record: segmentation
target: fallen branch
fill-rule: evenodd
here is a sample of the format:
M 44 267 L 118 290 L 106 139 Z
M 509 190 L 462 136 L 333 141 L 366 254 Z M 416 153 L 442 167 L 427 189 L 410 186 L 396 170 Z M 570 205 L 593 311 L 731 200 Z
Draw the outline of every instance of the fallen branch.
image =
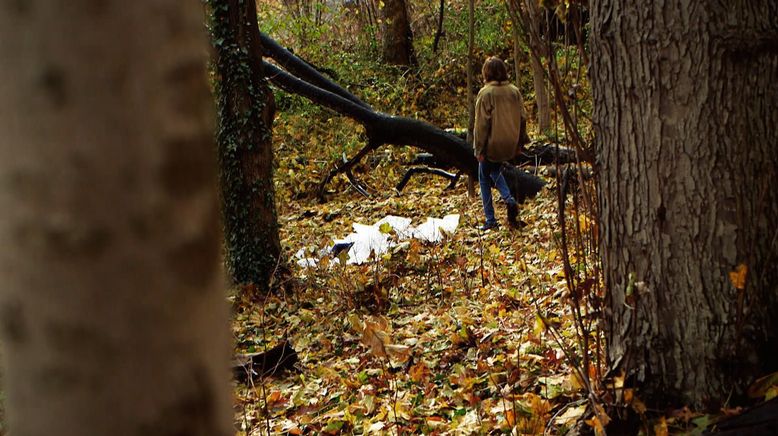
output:
M 436 160 L 443 165 L 457 169 L 459 173 L 463 173 L 475 178 L 477 174 L 478 163 L 474 155 L 472 146 L 463 139 L 420 120 L 394 116 L 375 111 L 368 105 L 352 94 L 322 75 L 304 61 L 287 50 L 266 35 L 260 34 L 264 54 L 273 59 L 289 71 L 298 74 L 300 78 L 264 61 L 264 71 L 271 82 L 284 90 L 307 98 L 316 104 L 329 108 L 342 115 L 348 116 L 364 126 L 369 143 L 354 157 L 339 165 L 327 175 L 320 185 L 318 195 L 320 200 L 324 200 L 324 190 L 328 182 L 337 174 L 350 171 L 365 155 L 383 145 L 414 146 L 434 155 Z M 536 195 L 545 183 L 542 179 L 509 165 L 502 172 L 512 193 L 518 202 Z
M 298 362 L 298 355 L 289 342 L 285 340 L 280 344 L 265 352 L 261 353 L 254 353 L 237 355 L 232 365 L 234 378 L 238 381 L 244 383 L 251 379 L 260 376 L 264 377 L 273 375 L 287 369 L 291 369 Z

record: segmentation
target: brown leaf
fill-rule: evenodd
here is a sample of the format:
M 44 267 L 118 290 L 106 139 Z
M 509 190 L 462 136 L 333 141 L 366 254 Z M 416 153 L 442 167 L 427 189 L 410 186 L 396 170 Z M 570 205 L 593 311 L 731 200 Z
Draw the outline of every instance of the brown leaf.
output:
M 729 272 L 729 278 L 732 284 L 735 288 L 739 290 L 744 290 L 748 271 L 748 267 L 744 263 L 740 263 L 736 268 L 735 271 Z

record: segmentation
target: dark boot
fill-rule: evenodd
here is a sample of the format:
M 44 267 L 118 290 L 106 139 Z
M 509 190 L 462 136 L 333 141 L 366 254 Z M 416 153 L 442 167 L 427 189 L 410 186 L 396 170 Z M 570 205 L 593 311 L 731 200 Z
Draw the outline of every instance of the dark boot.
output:
M 507 205 L 507 220 L 509 225 L 514 228 L 518 228 L 523 227 L 517 220 L 519 211 L 517 203 L 512 203 Z

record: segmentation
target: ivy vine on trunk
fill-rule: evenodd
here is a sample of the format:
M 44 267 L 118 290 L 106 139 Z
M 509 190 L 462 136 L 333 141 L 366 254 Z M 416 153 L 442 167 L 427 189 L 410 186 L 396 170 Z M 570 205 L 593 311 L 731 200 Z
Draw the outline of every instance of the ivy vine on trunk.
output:
M 254 283 L 265 290 L 277 270 L 283 269 L 276 211 L 272 172 L 272 124 L 275 109 L 273 95 L 268 86 L 263 72 L 256 6 L 253 1 L 226 0 L 207 0 L 206 5 L 209 15 L 209 28 L 214 49 L 214 89 L 218 104 L 218 132 L 217 136 L 227 265 L 234 283 Z

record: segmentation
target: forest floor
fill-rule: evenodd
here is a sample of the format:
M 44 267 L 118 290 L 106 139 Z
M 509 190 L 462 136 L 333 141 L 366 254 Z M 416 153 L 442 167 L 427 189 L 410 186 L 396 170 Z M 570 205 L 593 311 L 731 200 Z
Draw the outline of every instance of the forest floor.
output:
M 398 181 L 411 150 L 395 149 L 380 155 L 384 159 L 357 175 L 378 191 L 369 199 L 359 196 L 343 178 L 335 181 L 328 203 L 320 204 L 309 196 L 296 199 L 282 194 L 279 203 L 282 242 L 290 258 L 300 247 L 314 253 L 351 232 L 354 223 L 371 225 L 388 214 L 412 218 L 414 225 L 450 214 L 460 214 L 459 228 L 437 245 L 418 241 L 399 243 L 385 255 L 361 265 L 343 265 L 327 260 L 315 267 L 301 267 L 292 263 L 293 291 L 269 297 L 260 303 L 236 296 L 233 328 L 238 352 L 262 352 L 289 338 L 300 359 L 296 369 L 236 386 L 238 400 L 234 417 L 243 434 L 477 434 L 500 433 L 537 434 L 564 432 L 586 409 L 582 383 L 570 366 L 561 345 L 575 349 L 576 335 L 560 253 L 555 180 L 551 179 L 538 196 L 522 205 L 520 218 L 528 224 L 522 230 L 511 230 L 505 223 L 505 205 L 494 204 L 503 227 L 482 233 L 477 227 L 484 222 L 479 196 L 468 197 L 463 179 L 454 190 L 444 191 L 447 181 L 427 175 L 412 180 L 400 196 L 390 187 Z M 287 188 L 318 177 L 309 170 L 293 171 L 294 161 L 282 152 L 277 185 Z M 595 363 L 588 370 L 594 379 L 599 374 Z M 589 218 L 578 218 L 580 226 L 590 226 Z

